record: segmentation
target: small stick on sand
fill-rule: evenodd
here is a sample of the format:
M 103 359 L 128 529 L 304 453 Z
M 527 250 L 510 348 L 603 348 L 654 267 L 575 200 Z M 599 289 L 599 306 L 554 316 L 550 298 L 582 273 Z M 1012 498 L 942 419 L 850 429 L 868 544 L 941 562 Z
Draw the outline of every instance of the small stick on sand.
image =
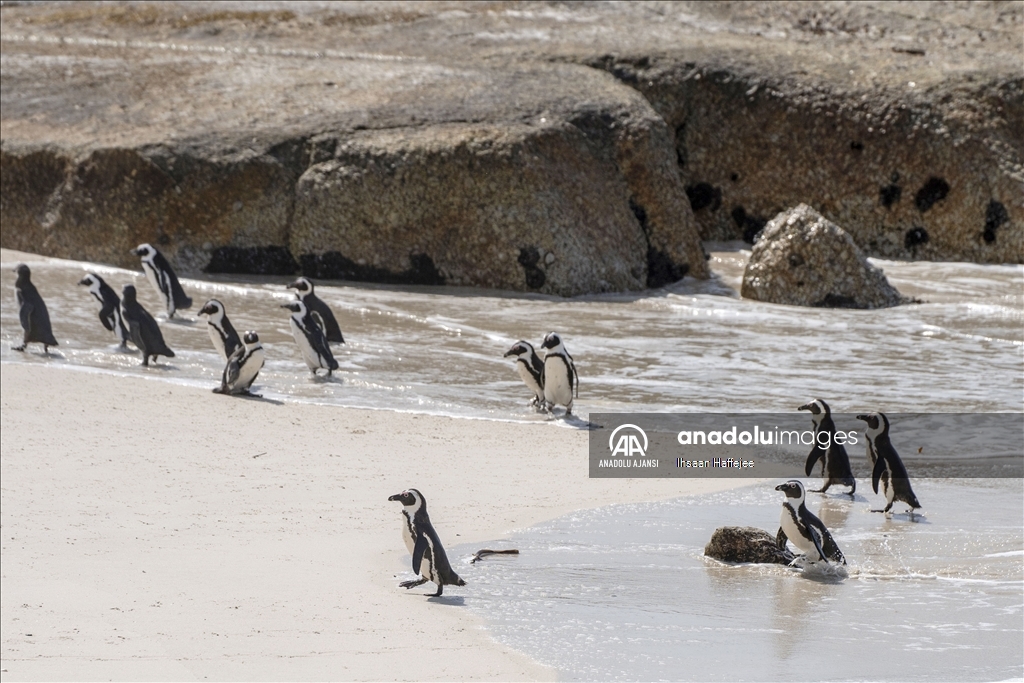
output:
M 482 549 L 476 552 L 470 562 L 472 564 L 489 555 L 501 554 L 514 555 L 518 555 L 520 550 L 514 549 L 502 550 Z

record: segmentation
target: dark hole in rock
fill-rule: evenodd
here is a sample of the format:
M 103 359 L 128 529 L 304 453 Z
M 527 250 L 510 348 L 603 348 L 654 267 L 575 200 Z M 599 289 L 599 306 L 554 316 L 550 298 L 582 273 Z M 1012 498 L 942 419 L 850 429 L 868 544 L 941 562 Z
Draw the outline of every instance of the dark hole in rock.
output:
M 758 235 L 767 223 L 765 219 L 755 216 L 749 215 L 742 206 L 737 206 L 732 210 L 731 215 L 735 223 L 742 231 L 742 239 L 751 245 L 755 242 Z
M 710 206 L 712 211 L 716 211 L 721 205 L 722 194 L 721 189 L 705 182 L 701 182 L 684 187 L 689 200 L 693 211 L 698 211 Z
M 889 184 L 891 185 L 880 187 L 880 202 L 884 207 L 889 208 L 900 200 L 902 191 L 900 186 L 893 184 Z
M 944 179 L 934 176 L 929 178 L 917 193 L 915 197 L 915 204 L 920 212 L 924 212 L 933 207 L 935 203 L 945 198 L 950 190 L 950 186 Z
M 850 143 L 851 150 L 861 152 L 864 148 L 864 144 L 858 141 L 854 141 Z
M 532 289 L 539 289 L 546 283 L 546 273 L 536 266 L 540 260 L 539 250 L 535 246 L 521 247 L 518 262 L 524 267 L 525 275 L 525 280 L 528 287 Z
M 830 293 L 820 301 L 814 304 L 815 307 L 842 308 L 861 308 L 852 297 Z
M 647 221 L 647 216 L 646 211 L 643 206 L 636 202 L 634 198 L 630 196 L 628 203 L 631 211 L 637 220 L 645 234 L 649 234 L 649 227 Z
M 986 243 L 993 243 L 996 239 L 996 231 L 1001 225 L 1009 220 L 1008 212 L 1002 203 L 992 198 L 987 206 L 986 211 L 985 226 L 983 236 Z
M 791 268 L 796 268 L 801 266 L 805 264 L 805 259 L 799 254 L 795 253 L 791 253 L 788 258 L 788 261 Z
M 203 270 L 208 273 L 247 274 L 262 275 L 290 275 L 297 272 L 299 266 L 287 248 L 279 246 L 255 247 L 243 247 L 221 246 L 213 251 L 210 261 Z
M 926 230 L 921 227 L 914 227 L 906 232 L 904 243 L 906 248 L 912 249 L 921 244 L 926 244 L 929 240 L 929 236 Z
M 303 274 L 310 277 L 325 279 L 352 280 L 388 284 L 445 285 L 445 278 L 437 269 L 430 257 L 425 254 L 410 254 L 410 268 L 404 271 L 396 272 L 370 265 L 359 264 L 336 251 L 331 251 L 321 254 L 304 254 L 299 257 Z
M 893 172 L 890 177 L 891 183 L 895 183 L 894 184 L 898 182 L 900 178 L 900 174 L 897 172 Z
M 158 244 L 163 245 L 167 245 L 171 242 L 171 238 L 166 234 L 160 234 L 157 239 Z
M 677 264 L 664 252 L 653 247 L 649 247 L 647 257 L 648 265 L 647 288 L 657 288 L 675 282 L 683 278 L 689 270 L 688 264 Z
M 730 179 L 733 183 L 738 181 L 740 177 L 738 173 L 734 172 L 730 174 Z

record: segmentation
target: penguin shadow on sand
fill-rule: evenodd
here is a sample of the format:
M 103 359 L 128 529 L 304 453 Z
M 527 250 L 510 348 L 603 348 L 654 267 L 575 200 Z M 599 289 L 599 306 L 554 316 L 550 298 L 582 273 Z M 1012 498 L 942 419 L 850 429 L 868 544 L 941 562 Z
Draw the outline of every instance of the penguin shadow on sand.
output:
M 280 400 L 266 397 L 259 393 L 250 392 L 246 393 L 226 394 L 220 394 L 220 392 L 215 392 L 221 395 L 229 396 L 232 398 L 247 400 L 257 402 L 266 403 L 279 406 L 284 405 L 284 402 Z
M 566 414 L 562 413 L 556 414 L 551 412 L 546 420 L 549 422 L 557 422 L 570 428 L 587 431 L 599 429 L 604 429 L 603 425 L 598 424 L 591 422 L 571 413 Z

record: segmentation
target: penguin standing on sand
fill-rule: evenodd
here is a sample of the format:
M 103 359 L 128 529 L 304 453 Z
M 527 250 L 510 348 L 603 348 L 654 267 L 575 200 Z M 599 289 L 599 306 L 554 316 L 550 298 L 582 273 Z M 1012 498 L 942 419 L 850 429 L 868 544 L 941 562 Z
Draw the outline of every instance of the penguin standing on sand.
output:
M 543 363 L 543 370 L 540 383 L 544 392 L 544 399 L 550 407 L 563 404 L 566 408 L 566 416 L 571 414 L 574 397 L 578 397 L 578 377 L 572 357 L 568 353 L 559 336 L 552 331 L 543 340 L 542 347 L 546 352 Z
M 866 422 L 867 449 L 868 457 L 872 465 L 872 485 L 874 492 L 878 494 L 880 481 L 887 501 L 885 508 L 874 512 L 889 513 L 895 501 L 905 502 L 909 507 L 909 515 L 914 516 L 914 509 L 922 507 L 911 487 L 907 471 L 889 437 L 889 422 L 885 413 L 877 413 L 856 415 L 857 419 Z
M 237 349 L 242 347 L 242 343 L 235 329 L 228 318 L 223 304 L 218 300 L 210 298 L 199 312 L 207 317 L 209 335 L 214 346 L 225 360 L 231 357 Z
M 315 312 L 320 316 L 327 341 L 333 343 L 345 343 L 340 327 L 333 313 L 327 304 L 315 295 L 313 282 L 304 277 L 300 277 L 287 286 L 296 290 L 296 297 L 301 300 L 311 312 Z
M 417 489 L 409 489 L 401 493 L 390 496 L 388 501 L 400 501 L 403 505 L 403 538 L 408 549 L 412 556 L 412 571 L 419 575 L 420 579 L 402 582 L 399 586 L 409 589 L 429 581 L 435 582 L 438 590 L 431 597 L 441 597 L 444 585 L 465 586 L 465 582 L 452 568 L 437 534 L 428 516 L 425 498 Z
M 504 355 L 504 357 L 516 356 L 516 367 L 520 377 L 534 396 L 528 405 L 535 405 L 541 408 L 545 406 L 543 383 L 544 363 L 537 354 L 532 345 L 525 341 L 519 340 Z
M 318 369 L 327 369 L 329 377 L 339 366 L 332 354 L 327 340 L 323 330 L 322 320 L 318 313 L 309 311 L 301 298 L 280 306 L 288 309 L 293 313 L 290 317 L 292 333 L 303 357 L 311 372 L 316 375 Z
M 818 399 L 802 406 L 798 409 L 811 411 L 814 426 L 814 445 L 808 456 L 805 467 L 805 474 L 810 477 L 814 466 L 819 461 L 823 461 L 822 472 L 824 483 L 822 489 L 811 491 L 825 493 L 831 485 L 849 486 L 848 495 L 853 496 L 856 489 L 856 481 L 852 473 L 849 459 L 844 446 L 836 442 L 836 428 L 828 404 Z
M 148 280 L 164 302 L 169 318 L 173 318 L 176 311 L 190 308 L 192 304 L 192 298 L 186 296 L 176 275 L 167 260 L 158 250 L 148 243 L 143 243 L 131 252 L 141 257 L 142 266 Z
M 89 291 L 100 304 L 99 318 L 104 327 L 109 331 L 113 332 L 118 339 L 122 349 L 126 349 L 130 336 L 129 331 L 122 321 L 120 311 L 120 299 L 114 291 L 99 275 L 89 272 L 77 285 L 87 286 Z
M 58 342 L 54 337 L 46 305 L 30 278 L 31 274 L 28 266 L 20 263 L 15 269 L 17 276 L 15 286 L 16 299 L 19 307 L 19 320 L 24 331 L 22 344 L 11 348 L 17 351 L 24 351 L 28 343 L 34 342 L 44 344 L 44 353 L 49 354 L 48 346 L 58 346 Z
M 835 542 L 831 534 L 819 518 L 807 510 L 805 503 L 805 492 L 803 484 L 796 480 L 791 480 L 778 486 L 774 490 L 785 492 L 786 497 L 782 505 L 779 530 L 777 534 L 777 545 L 782 550 L 786 549 L 788 539 L 813 562 L 823 560 L 846 564 L 845 558 Z
M 153 317 L 137 300 L 137 294 L 135 286 L 127 283 L 122 289 L 121 312 L 122 321 L 128 327 L 131 340 L 139 349 L 142 353 L 142 366 L 148 366 L 150 357 L 155 361 L 157 356 L 173 357 L 176 355 L 165 343 L 159 326 Z
M 220 388 L 214 389 L 214 393 L 233 395 L 251 395 L 249 390 L 263 366 L 265 361 L 265 354 L 257 334 L 254 330 L 245 333 L 243 340 L 244 345 L 235 350 L 229 358 L 222 375 L 222 383 Z

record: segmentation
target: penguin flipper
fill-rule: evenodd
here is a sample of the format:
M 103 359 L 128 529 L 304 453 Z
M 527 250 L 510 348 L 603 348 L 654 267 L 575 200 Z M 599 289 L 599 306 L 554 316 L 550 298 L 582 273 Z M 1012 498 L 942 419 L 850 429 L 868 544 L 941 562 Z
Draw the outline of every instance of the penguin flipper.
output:
M 807 458 L 805 466 L 805 475 L 810 477 L 814 466 L 818 461 L 825 457 L 825 452 L 816 442 Z
M 833 561 L 846 564 L 845 557 L 838 547 L 831 534 L 826 528 L 822 534 L 823 539 L 822 547 L 825 557 Z
M 113 332 L 115 328 L 113 323 L 114 317 L 114 306 L 109 304 L 104 304 L 99 313 L 99 318 L 104 327 L 109 331 Z
M 777 533 L 776 540 L 777 547 L 781 550 L 785 551 L 787 547 L 788 538 L 781 525 Z
M 885 457 L 880 453 L 878 453 L 872 473 L 872 486 L 874 493 L 878 494 L 878 486 L 882 475 L 886 468 Z
M 25 338 L 28 339 L 32 331 L 32 314 L 34 307 L 29 303 L 25 302 L 21 304 L 19 311 L 19 317 L 20 323 L 25 333 Z
M 420 569 L 425 552 L 428 548 L 429 544 L 426 536 L 424 533 L 420 532 L 417 537 L 412 556 L 412 569 L 415 574 L 420 574 Z
M 570 358 L 570 363 L 569 363 L 572 374 L 573 380 L 573 387 L 575 391 L 575 397 L 578 398 L 578 374 L 575 367 L 574 363 Z

